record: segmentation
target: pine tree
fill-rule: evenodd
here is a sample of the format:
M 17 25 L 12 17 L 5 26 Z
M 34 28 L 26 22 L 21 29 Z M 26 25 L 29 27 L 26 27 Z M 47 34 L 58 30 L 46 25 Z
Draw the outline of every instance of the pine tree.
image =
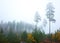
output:
M 38 22 L 42 19 L 41 18 L 38 12 L 36 12 L 34 20 L 36 23 L 35 27 L 37 30 L 37 26 Z
M 54 11 L 55 13 L 54 9 L 56 8 L 54 8 L 52 3 L 51 2 L 47 4 L 47 10 L 46 8 L 47 14 L 46 15 L 49 21 L 49 33 L 51 36 L 51 22 L 55 23 L 56 20 L 54 18 Z

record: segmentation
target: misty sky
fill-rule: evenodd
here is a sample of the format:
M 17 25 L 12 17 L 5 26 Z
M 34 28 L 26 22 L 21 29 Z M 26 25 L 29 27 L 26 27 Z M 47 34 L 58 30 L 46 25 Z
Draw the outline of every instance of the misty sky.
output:
M 55 21 L 57 22 L 53 23 L 52 24 L 51 32 L 53 32 L 58 29 L 59 29 L 60 25 L 60 0 L 0 0 L 0 21 L 3 20 L 4 22 L 11 21 L 15 21 L 13 20 L 20 22 L 18 21 L 23 21 L 33 24 L 34 22 L 34 16 L 37 10 L 40 15 L 42 20 L 47 17 L 45 15 L 46 13 L 46 6 L 49 1 L 52 2 L 55 8 L 55 14 L 54 12 L 55 17 L 53 17 L 57 20 Z M 48 32 L 48 28 L 47 30 L 48 24 L 47 27 L 44 29 L 47 34 Z

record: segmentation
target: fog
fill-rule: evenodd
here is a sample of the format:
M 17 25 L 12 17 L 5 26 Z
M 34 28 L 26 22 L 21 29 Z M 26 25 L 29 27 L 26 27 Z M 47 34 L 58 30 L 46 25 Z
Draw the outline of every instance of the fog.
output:
M 56 21 L 55 23 L 51 23 L 51 32 L 55 33 L 53 32 L 60 28 L 60 14 L 59 16 L 60 12 L 60 8 L 59 3 L 60 5 L 60 0 L 4 0 L 0 0 L 0 23 L 1 21 L 5 22 L 12 21 L 10 22 L 14 21 L 18 22 L 22 21 L 32 24 L 36 23 L 34 21 L 34 16 L 37 10 L 39 14 L 40 15 L 42 20 L 41 21 L 41 25 L 42 27 L 42 22 L 44 18 L 45 20 L 46 18 L 48 22 L 48 20 L 46 17 L 45 13 L 46 15 L 46 7 L 49 2 L 49 1 L 52 2 L 54 7 L 55 7 L 55 11 L 54 15 L 56 15 L 54 17 Z M 47 26 L 43 29 L 47 34 L 49 32 L 48 25 L 48 23 L 47 22 Z

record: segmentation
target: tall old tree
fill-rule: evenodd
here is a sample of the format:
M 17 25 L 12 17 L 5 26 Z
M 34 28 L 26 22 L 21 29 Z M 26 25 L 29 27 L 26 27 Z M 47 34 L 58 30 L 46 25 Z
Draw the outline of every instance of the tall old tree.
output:
M 47 7 L 46 11 L 47 11 L 46 15 L 49 21 L 49 34 L 51 34 L 51 22 L 55 23 L 56 20 L 54 18 L 54 11 L 55 13 L 54 9 L 56 8 L 54 8 L 52 3 L 50 1 L 47 5 Z

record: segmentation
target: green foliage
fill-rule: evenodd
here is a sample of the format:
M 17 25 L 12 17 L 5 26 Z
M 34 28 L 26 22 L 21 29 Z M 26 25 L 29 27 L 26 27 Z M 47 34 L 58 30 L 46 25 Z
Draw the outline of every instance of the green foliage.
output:
M 17 33 L 13 33 L 10 29 L 10 33 L 9 31 L 7 38 L 10 43 L 19 43 L 19 39 L 16 34 Z
M 0 43 L 8 43 L 8 40 L 3 33 L 3 29 L 1 29 L 0 32 Z
M 26 41 L 27 39 L 27 32 L 25 30 L 21 35 L 21 40 Z
M 28 43 L 32 43 L 32 40 L 28 39 L 27 42 Z
M 52 38 L 52 34 L 47 34 L 48 35 L 46 35 L 48 39 L 49 37 L 50 41 Z
M 3 33 L 3 28 L 0 28 L 0 33 Z
M 44 40 L 45 36 L 45 33 L 39 30 L 35 29 L 32 33 L 33 36 L 37 43 L 38 43 L 43 40 Z

